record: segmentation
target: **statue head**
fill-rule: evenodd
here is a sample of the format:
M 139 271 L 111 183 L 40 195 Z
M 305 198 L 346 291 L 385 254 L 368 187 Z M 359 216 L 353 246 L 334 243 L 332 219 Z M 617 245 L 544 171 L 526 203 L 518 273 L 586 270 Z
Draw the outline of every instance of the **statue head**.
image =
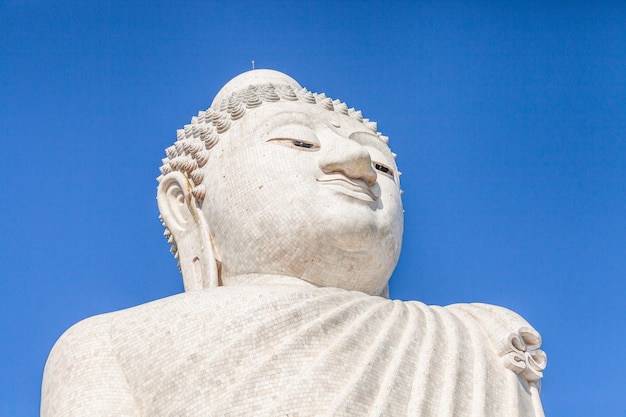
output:
M 280 275 L 298 278 L 318 286 L 329 286 L 361 291 L 374 295 L 383 294 L 400 254 L 403 224 L 398 171 L 386 137 L 377 132 L 376 125 L 342 102 L 309 92 L 287 75 L 272 70 L 253 70 L 237 76 L 222 88 L 207 111 L 202 111 L 178 133 L 176 143 L 167 149 L 160 176 L 157 197 L 166 235 L 179 262 L 186 291 L 226 284 L 231 278 L 254 274 Z

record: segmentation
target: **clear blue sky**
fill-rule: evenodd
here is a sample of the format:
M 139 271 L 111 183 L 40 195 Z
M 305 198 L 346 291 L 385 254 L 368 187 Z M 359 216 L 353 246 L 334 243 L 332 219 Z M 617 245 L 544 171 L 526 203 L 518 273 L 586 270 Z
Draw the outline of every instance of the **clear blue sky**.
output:
M 313 91 L 324 92 L 362 110 L 390 139 L 401 169 L 406 215 L 403 254 L 391 282 L 391 297 L 437 304 L 480 301 L 506 306 L 522 314 L 542 333 L 548 360 L 542 395 L 547 416 L 626 416 L 626 333 L 624 300 L 626 282 L 626 2 L 476 2 L 333 2 L 164 2 L 0 1 L 0 136 L 1 145 L 0 250 L 0 416 L 38 415 L 41 375 L 48 352 L 65 329 L 85 317 L 136 305 L 183 291 L 182 283 L 157 218 L 155 178 L 166 147 L 175 141 L 175 131 L 208 105 L 224 82 L 255 65 L 286 72 Z

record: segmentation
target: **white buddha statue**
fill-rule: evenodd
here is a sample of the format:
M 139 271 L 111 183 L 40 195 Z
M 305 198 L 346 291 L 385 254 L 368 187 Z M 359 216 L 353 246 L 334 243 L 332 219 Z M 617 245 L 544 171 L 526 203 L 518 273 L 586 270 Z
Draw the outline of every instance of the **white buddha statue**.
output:
M 386 137 L 377 132 L 377 126 L 341 102 L 308 91 L 287 75 L 272 70 L 255 70 L 237 76 L 222 88 L 207 111 L 200 112 L 178 135 L 161 168 L 157 197 L 163 223 L 183 276 L 185 293 L 131 308 L 89 318 L 71 327 L 57 342 L 46 364 L 42 392 L 41 416 L 55 416 L 453 416 L 544 416 L 539 398 L 540 380 L 546 360 L 539 334 L 519 316 L 504 308 L 481 304 L 458 304 L 445 307 L 387 300 L 387 283 L 400 254 L 403 223 L 398 171 Z

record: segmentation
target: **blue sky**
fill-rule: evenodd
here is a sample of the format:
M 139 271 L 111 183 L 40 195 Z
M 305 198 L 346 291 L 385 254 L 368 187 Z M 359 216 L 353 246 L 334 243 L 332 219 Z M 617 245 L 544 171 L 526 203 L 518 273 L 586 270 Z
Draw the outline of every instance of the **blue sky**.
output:
M 66 328 L 85 317 L 128 307 L 181 292 L 183 286 L 157 217 L 155 178 L 166 147 L 175 141 L 175 132 L 200 110 L 206 109 L 220 86 L 252 65 L 284 71 L 314 92 L 323 92 L 362 110 L 389 138 L 401 170 L 406 214 L 403 253 L 391 283 L 391 297 L 437 304 L 481 301 L 505 306 L 519 312 L 542 333 L 548 358 L 542 394 L 547 416 L 626 416 L 626 334 L 624 301 L 626 268 L 626 5 L 622 2 L 477 2 L 473 4 L 441 2 L 139 2 L 5 1 L 0 3 L 0 124 L 2 193 L 0 208 L 2 290 L 0 294 L 0 416 L 38 415 L 41 375 L 49 349 Z

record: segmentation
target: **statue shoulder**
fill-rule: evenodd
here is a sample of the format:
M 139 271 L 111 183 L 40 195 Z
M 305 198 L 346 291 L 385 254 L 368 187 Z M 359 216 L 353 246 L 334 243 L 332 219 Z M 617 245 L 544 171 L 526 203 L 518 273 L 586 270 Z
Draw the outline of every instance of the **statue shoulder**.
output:
M 41 417 L 90 415 L 97 416 L 110 414 L 134 416 L 138 414 L 133 397 L 128 388 L 123 371 L 119 365 L 111 343 L 110 330 L 112 320 L 117 312 L 87 318 L 70 327 L 56 342 L 46 362 L 42 386 Z
M 477 321 L 484 330 L 488 333 L 496 335 L 507 335 L 510 333 L 529 333 L 528 340 L 533 339 L 532 345 L 541 345 L 541 338 L 538 332 L 523 318 L 518 314 L 504 307 L 489 304 L 479 303 L 472 303 L 468 304 L 462 303 L 445 306 L 445 309 L 453 313 L 458 316 L 463 317 Z
M 134 395 L 137 385 L 132 382 L 142 378 L 137 373 L 137 363 L 143 363 L 139 358 L 149 361 L 160 359 L 154 355 L 165 349 L 175 350 L 185 343 L 186 337 L 211 339 L 211 331 L 219 331 L 218 327 L 225 314 L 233 312 L 235 308 L 257 299 L 261 302 L 266 298 L 260 290 L 248 289 L 241 290 L 218 289 L 179 294 L 122 310 L 87 318 L 70 327 L 56 342 L 46 362 L 42 386 L 41 417 L 63 416 L 138 415 L 143 405 L 135 401 Z M 151 351 L 151 346 L 161 346 L 158 352 Z

